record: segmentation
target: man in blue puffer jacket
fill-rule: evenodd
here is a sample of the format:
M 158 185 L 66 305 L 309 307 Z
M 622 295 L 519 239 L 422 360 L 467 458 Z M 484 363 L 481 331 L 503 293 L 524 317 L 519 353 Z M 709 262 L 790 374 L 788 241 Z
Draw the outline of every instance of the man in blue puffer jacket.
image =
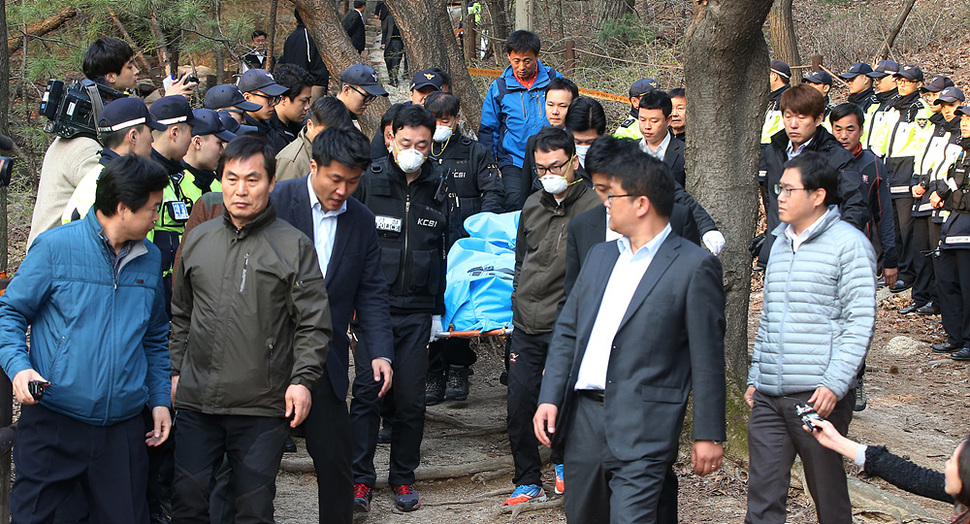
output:
M 484 98 L 478 140 L 491 151 L 502 174 L 506 196 L 506 211 L 521 210 L 529 194 L 523 194 L 521 177 L 532 177 L 532 173 L 522 173 L 526 144 L 529 138 L 549 124 L 545 114 L 546 92 L 550 80 L 555 77 L 562 77 L 559 73 L 545 66 L 537 59 L 542 44 L 537 34 L 523 30 L 512 32 L 507 41 L 506 50 L 510 64 L 499 78 L 492 82 Z
M 146 492 L 148 461 L 146 445 L 155 447 L 167 439 L 170 429 L 170 368 L 167 344 L 168 325 L 162 286 L 159 250 L 144 237 L 153 227 L 168 179 L 164 169 L 147 159 L 127 154 L 108 163 L 99 180 L 93 210 L 85 218 L 43 233 L 36 240 L 0 301 L 0 364 L 13 381 L 13 391 L 22 405 L 14 456 L 17 472 L 10 507 L 12 522 L 50 522 L 57 507 L 79 480 L 85 486 L 92 515 L 100 523 L 149 524 Z M 141 413 L 146 404 L 151 407 L 154 429 L 146 435 Z M 28 384 L 36 380 L 47 385 L 41 397 L 32 396 Z M 29 350 L 25 336 L 29 325 L 32 329 Z
M 762 311 L 744 398 L 752 409 L 748 425 L 750 468 L 746 524 L 773 524 L 785 522 L 790 472 L 796 453 L 804 463 L 806 482 L 815 503 L 818 520 L 821 524 L 848 524 L 853 520 L 841 455 L 823 447 L 803 428 L 795 405 L 809 404 L 844 435 L 853 414 L 856 375 L 863 363 L 874 332 L 875 311 L 876 267 L 872 245 L 862 232 L 840 218 L 837 206 L 839 175 L 823 154 L 806 150 L 787 162 L 779 183 L 768 189 L 778 195 L 779 224 L 766 269 Z

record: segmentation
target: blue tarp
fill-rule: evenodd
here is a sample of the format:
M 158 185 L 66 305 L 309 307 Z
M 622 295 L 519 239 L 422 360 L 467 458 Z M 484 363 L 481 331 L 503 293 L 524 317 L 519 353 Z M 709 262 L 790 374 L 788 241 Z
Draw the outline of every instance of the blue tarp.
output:
M 479 330 L 484 331 L 511 326 L 511 298 L 515 259 L 514 247 L 520 212 L 502 214 L 480 213 L 467 218 L 464 224 L 465 230 L 472 236 L 455 241 L 448 254 L 447 284 L 445 295 L 446 312 L 442 319 L 443 326 L 453 325 L 453 330 L 460 331 Z

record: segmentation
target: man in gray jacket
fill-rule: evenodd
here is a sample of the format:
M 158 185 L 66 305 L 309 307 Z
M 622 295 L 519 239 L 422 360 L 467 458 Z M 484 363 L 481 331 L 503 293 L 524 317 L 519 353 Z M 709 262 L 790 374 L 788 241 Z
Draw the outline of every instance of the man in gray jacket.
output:
M 322 374 L 332 334 L 328 297 L 312 240 L 278 217 L 269 196 L 274 186 L 275 162 L 272 146 L 263 136 L 243 135 L 229 143 L 220 160 L 224 206 L 223 217 L 203 223 L 186 236 L 176 275 L 173 295 L 170 346 L 172 369 L 172 388 L 179 428 L 175 452 L 175 474 L 172 523 L 207 523 L 209 494 L 217 468 L 228 455 L 237 522 L 272 522 L 275 483 L 289 426 L 297 427 L 310 411 L 311 393 Z
M 786 521 L 786 505 L 791 467 L 797 453 L 805 465 L 805 476 L 821 524 L 849 524 L 853 518 L 841 456 L 821 446 L 803 427 L 795 405 L 809 404 L 844 435 L 853 416 L 855 376 L 863 363 L 874 332 L 876 272 L 874 251 L 868 239 L 857 229 L 840 218 L 838 211 L 838 174 L 822 155 L 808 150 L 788 161 L 779 183 L 770 189 L 777 194 L 780 224 L 773 232 L 776 236 L 766 268 L 762 311 L 744 399 L 752 409 L 748 425 L 750 465 L 746 524 L 780 524 Z

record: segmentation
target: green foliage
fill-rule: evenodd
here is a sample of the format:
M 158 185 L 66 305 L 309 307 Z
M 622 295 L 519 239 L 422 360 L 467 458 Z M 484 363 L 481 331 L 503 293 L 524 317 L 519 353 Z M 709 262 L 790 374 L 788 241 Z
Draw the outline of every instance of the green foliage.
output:
M 604 21 L 603 27 L 599 34 L 599 39 L 604 41 L 613 40 L 617 40 L 627 45 L 646 41 L 647 42 L 653 41 L 655 37 L 653 33 L 635 13 L 627 13 L 617 20 L 608 20 Z

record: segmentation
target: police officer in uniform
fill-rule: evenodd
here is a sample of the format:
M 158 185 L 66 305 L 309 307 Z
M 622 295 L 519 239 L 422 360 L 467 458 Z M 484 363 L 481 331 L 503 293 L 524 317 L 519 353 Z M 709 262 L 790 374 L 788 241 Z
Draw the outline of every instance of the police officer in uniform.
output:
M 647 93 L 660 88 L 659 84 L 655 79 L 649 78 L 645 78 L 637 81 L 632 84 L 629 91 L 629 98 L 631 105 L 630 114 L 628 118 L 623 121 L 613 135 L 618 138 L 631 138 L 637 140 L 643 138 L 639 128 L 638 118 L 640 97 Z
M 761 138 L 761 155 L 759 166 L 758 181 L 763 204 L 765 209 L 769 209 L 769 197 L 767 193 L 766 179 L 767 175 L 767 164 L 765 158 L 765 150 L 770 147 L 771 137 L 780 131 L 784 130 L 780 101 L 782 94 L 790 88 L 791 71 L 788 64 L 778 59 L 772 59 L 770 65 L 769 86 L 770 90 L 768 103 L 764 116 Z
M 220 156 L 226 143 L 234 139 L 236 135 L 226 130 L 217 112 L 207 109 L 194 109 L 193 114 L 195 122 L 192 129 L 193 134 L 188 151 L 182 161 L 184 169 L 184 175 L 180 183 L 180 188 L 187 200 L 192 203 L 196 202 L 202 195 L 211 191 L 221 192 L 222 188 L 216 172 Z M 191 204 L 188 209 L 191 215 Z
M 948 215 L 943 223 L 939 267 L 939 295 L 942 312 L 942 322 L 950 340 L 938 348 L 934 346 L 934 351 L 952 352 L 951 357 L 956 360 L 970 360 L 970 180 L 967 175 L 970 170 L 970 106 L 961 106 L 955 111 L 960 123 L 961 138 L 958 143 L 960 150 L 956 160 L 950 165 L 945 180 L 936 188 L 937 197 L 934 201 L 938 206 L 942 204 Z
M 874 70 L 865 75 L 872 79 L 873 93 L 876 100 L 869 107 L 866 111 L 866 120 L 862 144 L 880 157 L 886 157 L 885 145 L 875 145 L 872 139 L 885 134 L 885 128 L 888 124 L 883 121 L 885 114 L 892 106 L 898 97 L 898 93 L 894 75 L 900 70 L 897 63 L 891 60 L 884 60 L 879 62 Z
M 500 173 L 490 151 L 476 141 L 456 133 L 460 106 L 460 99 L 452 92 L 432 92 L 425 98 L 424 105 L 436 120 L 429 158 L 439 163 L 448 188 L 447 202 L 450 226 L 448 237 L 448 248 L 460 238 L 469 236 L 462 227 L 466 218 L 480 212 L 502 213 L 505 195 Z M 432 342 L 429 347 L 429 370 L 426 391 L 426 405 L 436 404 L 442 400 L 467 400 L 469 367 L 476 362 L 477 356 L 471 348 L 469 339 L 448 339 Z
M 363 177 L 355 196 L 375 214 L 381 255 L 381 265 L 387 278 L 394 337 L 393 417 L 388 482 L 394 493 L 396 507 L 402 511 L 413 511 L 421 505 L 414 487 L 414 471 L 420 463 L 420 446 L 423 435 L 425 404 L 425 384 L 428 367 L 427 346 L 432 335 L 442 329 L 440 317 L 444 312 L 444 296 L 446 272 L 445 252 L 448 229 L 447 190 L 436 162 L 425 162 L 431 147 L 436 120 L 423 106 L 409 105 L 401 108 L 392 124 L 393 141 L 388 155 L 375 161 Z M 354 382 L 351 412 L 354 458 L 355 505 L 367 508 L 376 477 L 373 461 L 378 431 L 380 406 L 377 394 L 382 384 L 373 381 L 368 362 L 364 368 L 358 361 L 357 377 Z M 356 351 L 367 351 L 359 343 Z
M 849 93 L 847 101 L 856 105 L 865 113 L 874 104 L 878 103 L 873 90 L 873 79 L 866 75 L 874 70 L 866 63 L 854 63 L 846 73 L 837 76 L 849 83 Z
M 808 74 L 803 81 L 817 90 L 823 95 L 825 103 L 822 126 L 831 132 L 832 131 L 828 117 L 833 107 L 830 100 L 829 93 L 831 89 L 833 80 L 830 74 L 823 70 L 815 70 Z

